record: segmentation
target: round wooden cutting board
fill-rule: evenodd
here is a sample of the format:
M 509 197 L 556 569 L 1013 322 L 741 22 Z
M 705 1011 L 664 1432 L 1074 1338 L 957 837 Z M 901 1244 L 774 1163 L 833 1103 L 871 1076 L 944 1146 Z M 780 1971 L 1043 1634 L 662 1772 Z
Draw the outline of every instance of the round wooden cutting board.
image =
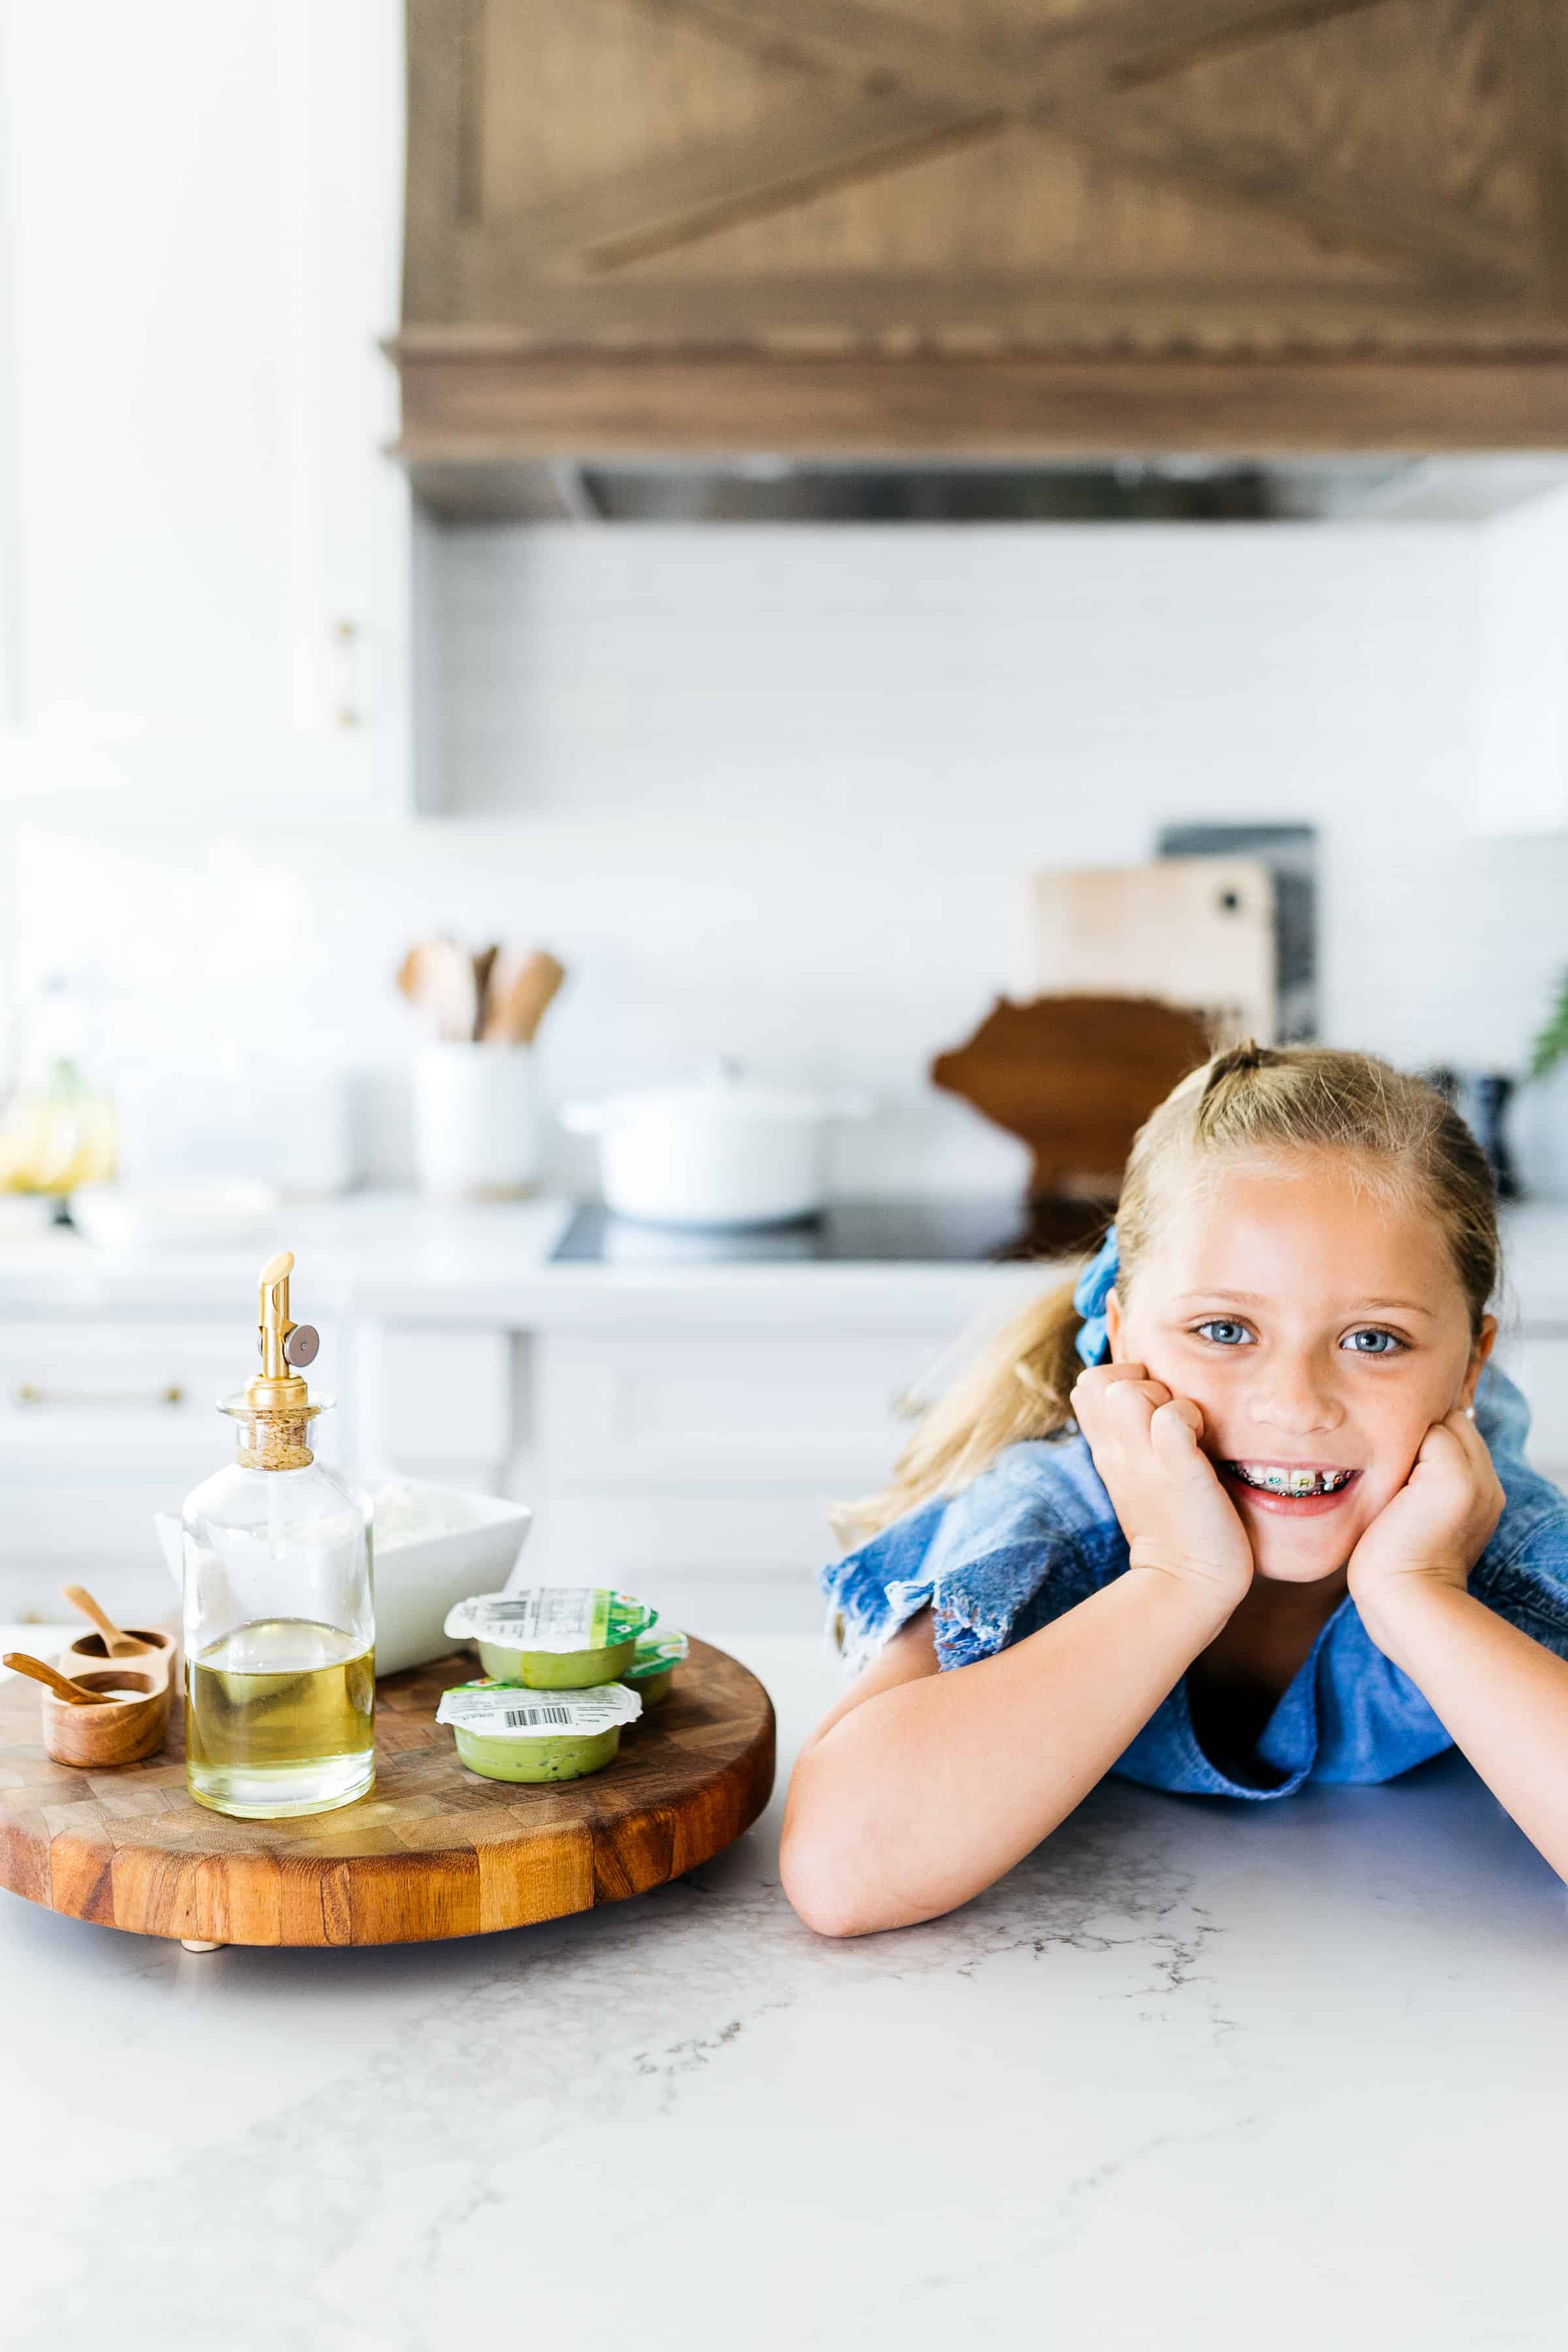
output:
M 135 1932 L 213 1944 L 350 1946 L 437 1939 L 497 1930 L 566 1915 L 642 1892 L 702 1864 L 744 1832 L 766 1807 L 774 1775 L 774 1712 L 761 1683 L 728 1654 L 695 1639 L 668 1699 L 626 1731 L 611 1766 L 577 1783 L 533 1787 L 486 1781 L 458 1763 L 451 1731 L 433 1719 L 442 1690 L 474 1675 L 472 1660 L 456 1655 L 377 1685 L 375 1789 L 339 1811 L 268 1824 L 227 1819 L 196 1805 L 186 1792 L 178 1716 L 163 1756 L 115 1770 L 74 1769 L 50 1761 L 40 1744 L 37 1691 L 19 1678 L 0 1685 L 0 1886 L 66 1915 Z

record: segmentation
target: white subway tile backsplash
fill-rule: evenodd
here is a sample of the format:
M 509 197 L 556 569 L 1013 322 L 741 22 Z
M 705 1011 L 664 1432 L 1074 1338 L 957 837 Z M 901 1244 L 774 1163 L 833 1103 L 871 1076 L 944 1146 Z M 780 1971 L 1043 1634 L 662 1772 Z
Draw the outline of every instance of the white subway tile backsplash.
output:
M 573 971 L 542 1036 L 543 1080 L 552 1098 L 687 1074 L 709 1052 L 727 1050 L 772 1073 L 870 1085 L 887 1106 L 882 1121 L 839 1139 L 840 1187 L 1007 1185 L 1021 1177 L 1018 1148 L 924 1085 L 925 1066 L 1011 983 L 1023 884 L 1034 866 L 1139 859 L 1167 820 L 1272 815 L 1316 822 L 1322 835 L 1321 998 L 1327 1034 L 1415 1060 L 1517 1063 L 1560 962 L 1568 841 L 1481 842 L 1474 835 L 1478 526 L 1425 523 L 1352 526 L 473 529 L 419 534 L 423 757 L 437 761 L 450 820 L 193 835 L 190 827 L 32 833 L 17 845 L 17 920 L 24 971 L 91 956 L 115 985 L 126 1051 L 222 1050 L 227 1066 L 277 1045 L 363 1072 L 372 1173 L 407 1173 L 407 1126 L 395 1110 L 412 1034 L 390 979 L 407 940 L 435 928 L 549 943 Z M 284 977 L 258 991 L 261 927 L 288 950 Z M 1557 1150 L 1542 1097 L 1521 1118 L 1538 1160 Z M 130 908 L 174 908 L 175 919 L 133 936 Z M 550 1173 L 571 1180 L 585 1163 L 562 1138 Z

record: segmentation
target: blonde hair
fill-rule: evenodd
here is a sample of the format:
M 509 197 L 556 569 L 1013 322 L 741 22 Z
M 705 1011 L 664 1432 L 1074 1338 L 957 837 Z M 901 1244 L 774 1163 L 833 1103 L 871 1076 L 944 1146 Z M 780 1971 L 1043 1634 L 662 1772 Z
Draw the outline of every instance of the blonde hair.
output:
M 1434 1087 L 1371 1055 L 1304 1045 L 1268 1048 L 1247 1039 L 1184 1076 L 1138 1131 L 1129 1158 L 1116 1213 L 1120 1297 L 1124 1298 L 1179 1175 L 1201 1176 L 1200 1162 L 1300 1150 L 1344 1153 L 1363 1187 L 1379 1200 L 1418 1200 L 1442 1227 L 1478 1338 L 1500 1271 L 1495 1193 L 1490 1167 L 1468 1127 Z M 844 1540 L 864 1538 L 931 1497 L 960 1492 L 1013 1442 L 1058 1435 L 1071 1423 L 1069 1393 L 1082 1368 L 1075 1345 L 1082 1319 L 1072 1303 L 1079 1268 L 1016 1316 L 924 1417 L 886 1489 L 834 1511 L 832 1523 Z

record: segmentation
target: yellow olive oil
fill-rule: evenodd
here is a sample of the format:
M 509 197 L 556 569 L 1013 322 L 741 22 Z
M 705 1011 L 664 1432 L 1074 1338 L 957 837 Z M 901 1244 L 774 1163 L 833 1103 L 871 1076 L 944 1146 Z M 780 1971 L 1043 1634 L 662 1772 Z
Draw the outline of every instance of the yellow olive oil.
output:
M 268 1619 L 234 1628 L 187 1661 L 185 1735 L 187 1783 L 197 1802 L 244 1818 L 279 1818 L 329 1810 L 364 1794 L 374 1783 L 374 1650 L 354 1648 L 354 1636 L 307 1619 Z

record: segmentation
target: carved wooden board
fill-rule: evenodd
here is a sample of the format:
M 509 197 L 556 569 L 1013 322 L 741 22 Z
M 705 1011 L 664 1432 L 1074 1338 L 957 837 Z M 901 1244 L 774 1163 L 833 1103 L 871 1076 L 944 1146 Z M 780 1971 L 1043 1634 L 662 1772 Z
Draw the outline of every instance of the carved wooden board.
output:
M 377 1784 L 368 1798 L 337 1811 L 274 1824 L 228 1820 L 196 1805 L 185 1790 L 179 1717 L 163 1756 L 114 1771 L 82 1771 L 52 1763 L 40 1744 L 37 1692 L 19 1680 L 0 1686 L 0 1886 L 69 1916 L 143 1934 L 217 1943 L 328 1947 L 428 1940 L 487 1932 L 577 1912 L 664 1884 L 712 1856 L 751 1826 L 767 1804 L 774 1774 L 774 1717 L 763 1685 L 729 1654 L 695 1639 L 668 1700 L 626 1733 L 614 1763 L 581 1782 L 533 1788 L 483 1780 L 458 1763 L 451 1732 L 433 1720 L 442 1690 L 474 1675 L 470 1660 L 455 1656 L 377 1685 Z
M 1183 1076 L 1206 1059 L 1212 1046 L 1197 1014 L 1150 998 L 1064 993 L 1020 1003 L 1001 998 L 964 1044 L 937 1057 L 930 1066 L 933 1084 L 971 1102 L 981 1113 L 1028 1145 L 1034 1156 L 1029 1183 L 1030 1200 L 1038 1202 L 1060 1190 L 1088 1191 L 1113 1201 L 1137 1129 Z

